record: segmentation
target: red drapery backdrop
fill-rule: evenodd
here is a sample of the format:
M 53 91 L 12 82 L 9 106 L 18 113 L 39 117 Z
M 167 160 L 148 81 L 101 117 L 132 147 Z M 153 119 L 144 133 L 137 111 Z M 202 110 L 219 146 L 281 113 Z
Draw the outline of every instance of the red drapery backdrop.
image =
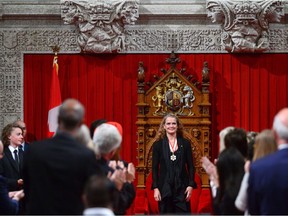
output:
M 288 54 L 243 54 L 239 55 L 227 54 L 178 54 L 182 62 L 176 67 L 180 68 L 185 67 L 188 74 L 194 74 L 199 81 L 201 81 L 201 71 L 203 67 L 203 62 L 207 60 L 210 70 L 211 113 L 212 119 L 211 138 L 212 158 L 216 157 L 218 152 L 218 134 L 220 130 L 227 126 L 241 127 L 248 131 L 260 131 L 266 128 L 271 128 L 273 117 L 278 110 L 288 105 Z M 89 125 L 93 120 L 103 118 L 121 123 L 123 127 L 123 142 L 121 154 L 123 159 L 137 163 L 136 124 L 135 126 L 137 111 L 136 107 L 137 99 L 137 71 L 139 61 L 144 61 L 147 82 L 155 74 L 162 75 L 160 68 L 169 68 L 165 61 L 171 54 L 125 54 L 80 55 L 60 54 L 58 59 L 59 67 L 59 76 L 62 100 L 72 97 L 80 100 L 86 108 L 85 124 Z M 53 55 L 24 54 L 24 119 L 27 125 L 29 140 L 45 138 L 47 128 L 47 118 Z

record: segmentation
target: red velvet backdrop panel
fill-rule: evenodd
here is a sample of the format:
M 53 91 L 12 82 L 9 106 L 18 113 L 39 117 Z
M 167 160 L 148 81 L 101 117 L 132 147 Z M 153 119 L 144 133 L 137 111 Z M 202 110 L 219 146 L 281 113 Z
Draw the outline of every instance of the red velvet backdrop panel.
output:
M 203 67 L 203 62 L 207 61 L 210 69 L 211 79 L 210 83 L 211 101 L 212 105 L 211 110 L 212 122 L 211 131 L 212 145 L 212 158 L 216 157 L 218 153 L 218 134 L 220 130 L 227 126 L 241 127 L 249 131 L 260 131 L 266 128 L 271 128 L 274 114 L 280 109 L 288 106 L 287 90 L 288 82 L 288 54 L 244 54 L 240 55 L 222 54 L 178 54 L 182 62 L 176 66 L 179 68 L 186 67 L 186 74 L 192 74 L 201 82 L 201 71 Z M 137 129 L 135 124 L 137 112 L 137 71 L 139 61 L 144 61 L 147 81 L 153 80 L 153 74 L 162 75 L 160 69 L 170 67 L 164 62 L 170 54 L 137 54 L 117 55 L 113 54 L 91 55 L 76 55 L 60 54 L 58 59 L 59 67 L 59 75 L 62 99 L 73 97 L 79 99 L 84 105 L 86 109 L 85 123 L 89 125 L 93 120 L 103 118 L 121 123 L 124 129 L 123 142 L 121 154 L 124 160 L 136 162 L 137 151 L 136 136 Z M 39 55 L 25 54 L 24 59 L 24 116 L 27 126 L 30 140 L 44 138 L 47 127 L 47 119 L 50 82 L 52 67 L 53 55 Z

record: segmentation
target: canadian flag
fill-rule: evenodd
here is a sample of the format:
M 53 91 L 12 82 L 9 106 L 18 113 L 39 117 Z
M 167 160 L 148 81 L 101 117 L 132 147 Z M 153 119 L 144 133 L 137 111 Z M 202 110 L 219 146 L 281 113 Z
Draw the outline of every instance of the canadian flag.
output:
M 53 136 L 57 129 L 58 125 L 58 115 L 60 106 L 62 102 L 61 95 L 60 86 L 58 76 L 58 59 L 57 54 L 55 54 L 53 62 L 52 78 L 51 82 L 50 95 L 49 105 L 48 118 L 48 137 L 49 137 Z

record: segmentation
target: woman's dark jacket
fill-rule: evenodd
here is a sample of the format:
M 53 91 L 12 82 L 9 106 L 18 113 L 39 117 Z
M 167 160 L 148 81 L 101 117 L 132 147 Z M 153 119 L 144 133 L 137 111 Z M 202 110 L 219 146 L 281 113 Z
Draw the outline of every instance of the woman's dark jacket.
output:
M 151 190 L 157 188 L 160 190 L 162 198 L 167 196 L 171 196 L 171 190 L 190 186 L 196 188 L 197 186 L 194 180 L 194 175 L 195 169 L 194 169 L 192 152 L 190 142 L 186 139 L 182 137 L 177 137 L 178 148 L 175 154 L 177 158 L 174 162 L 170 160 L 171 152 L 169 146 L 169 142 L 167 137 L 165 135 L 164 139 L 157 140 L 153 145 L 152 160 L 152 177 L 153 181 Z

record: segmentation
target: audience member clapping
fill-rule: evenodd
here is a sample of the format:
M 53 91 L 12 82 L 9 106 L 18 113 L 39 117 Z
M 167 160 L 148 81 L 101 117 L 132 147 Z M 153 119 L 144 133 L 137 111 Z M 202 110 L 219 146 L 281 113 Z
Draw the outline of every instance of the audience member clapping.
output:
M 241 183 L 244 173 L 244 167 L 245 159 L 238 149 L 232 146 L 221 152 L 219 156 L 216 164 L 219 181 L 219 186 L 217 190 L 216 196 L 214 200 L 214 213 L 221 215 L 234 215 L 243 214 L 241 211 L 237 210 L 234 204 L 237 195 L 240 188 Z
M 214 160 L 214 163 L 213 163 L 206 157 L 202 157 L 201 160 L 202 166 L 208 175 L 209 176 L 211 189 L 212 197 L 216 198 L 216 193 L 218 186 L 219 188 L 219 183 L 217 171 L 216 166 L 217 159 Z M 219 154 L 225 149 L 225 145 L 224 141 L 225 137 L 227 134 L 228 133 L 234 129 L 234 127 L 230 126 L 221 130 L 219 134 Z
M 118 190 L 119 194 L 118 198 L 114 200 L 113 210 L 115 214 L 123 215 L 132 203 L 135 197 L 135 190 L 132 182 L 127 179 L 127 173 L 134 174 L 135 170 L 134 166 L 130 165 L 126 166 L 124 162 L 120 162 L 110 161 L 111 160 L 119 147 L 122 141 L 122 137 L 119 131 L 115 126 L 111 124 L 104 123 L 97 127 L 94 133 L 93 140 L 95 146 L 95 150 L 97 157 L 98 164 L 102 167 L 102 171 L 106 173 L 109 179 L 114 182 Z M 134 175 L 131 180 L 134 181 Z M 109 162 L 111 163 L 109 167 Z M 127 171 L 129 167 L 129 172 Z
M 244 173 L 244 165 L 248 150 L 247 139 L 246 131 L 240 128 L 228 128 L 228 133 L 224 136 L 222 134 L 222 139 L 224 138 L 224 150 L 219 154 L 219 158 L 216 162 L 216 170 L 212 163 L 206 158 L 202 158 L 202 167 L 207 171 L 210 178 L 213 182 L 213 186 L 212 193 L 214 198 L 213 203 L 214 210 L 216 214 L 241 214 L 242 212 L 237 209 L 234 204 L 237 195 L 239 190 Z

